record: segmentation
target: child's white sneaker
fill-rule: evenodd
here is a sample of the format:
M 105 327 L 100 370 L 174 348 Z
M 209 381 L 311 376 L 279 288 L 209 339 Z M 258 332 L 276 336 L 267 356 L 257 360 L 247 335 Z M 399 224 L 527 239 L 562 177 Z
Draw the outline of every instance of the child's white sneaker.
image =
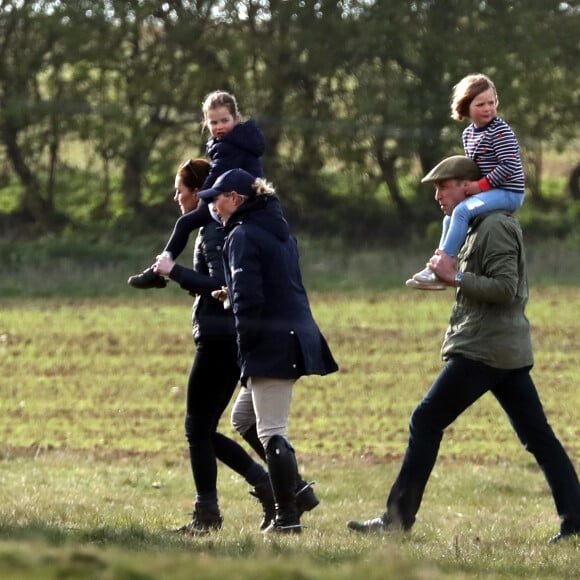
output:
M 437 276 L 428 266 L 425 269 L 415 274 L 411 277 L 418 282 L 423 283 L 441 283 L 440 279 Z
M 406 280 L 406 286 L 412 288 L 420 290 L 444 290 L 448 287 L 444 283 L 440 282 L 422 282 L 418 281 L 413 278 Z

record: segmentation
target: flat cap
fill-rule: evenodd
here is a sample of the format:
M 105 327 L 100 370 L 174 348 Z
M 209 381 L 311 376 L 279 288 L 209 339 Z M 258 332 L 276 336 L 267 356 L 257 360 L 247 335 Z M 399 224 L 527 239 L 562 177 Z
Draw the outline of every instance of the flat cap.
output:
M 478 181 L 481 177 L 481 172 L 476 162 L 469 158 L 461 155 L 455 155 L 444 159 L 435 166 L 421 181 L 423 183 L 432 183 L 438 181 L 449 179 L 463 179 L 471 181 Z

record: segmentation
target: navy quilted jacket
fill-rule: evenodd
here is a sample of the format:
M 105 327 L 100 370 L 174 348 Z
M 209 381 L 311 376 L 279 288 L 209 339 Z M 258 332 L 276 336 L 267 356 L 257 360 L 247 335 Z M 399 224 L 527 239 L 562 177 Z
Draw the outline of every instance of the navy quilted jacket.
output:
M 339 369 L 330 350 L 313 317 L 301 276 L 297 243 L 283 215 L 278 197 L 260 195 L 256 198 L 247 200 L 227 221 L 224 254 L 226 279 L 235 319 L 242 379 L 253 376 L 289 379 L 312 374 L 325 375 Z

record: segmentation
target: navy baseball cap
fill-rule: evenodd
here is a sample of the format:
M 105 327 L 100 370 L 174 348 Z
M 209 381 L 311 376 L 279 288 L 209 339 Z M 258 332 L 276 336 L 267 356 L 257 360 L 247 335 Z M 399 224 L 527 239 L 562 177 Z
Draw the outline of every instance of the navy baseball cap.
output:
M 237 168 L 228 171 L 223 174 L 216 180 L 211 188 L 199 192 L 197 197 L 207 200 L 211 200 L 221 194 L 236 191 L 238 194 L 249 197 L 253 197 L 256 193 L 253 187 L 256 178 L 244 170 Z

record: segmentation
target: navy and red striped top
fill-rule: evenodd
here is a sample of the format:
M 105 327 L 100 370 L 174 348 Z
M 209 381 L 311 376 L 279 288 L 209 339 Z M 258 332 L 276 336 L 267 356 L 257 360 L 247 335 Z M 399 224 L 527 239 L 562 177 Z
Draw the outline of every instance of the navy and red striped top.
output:
M 482 191 L 493 189 L 503 189 L 523 194 L 525 190 L 525 179 L 517 137 L 509 125 L 499 117 L 495 117 L 488 125 L 478 128 L 472 123 L 463 131 L 462 137 L 465 154 L 477 163 L 484 177 L 479 181 Z

